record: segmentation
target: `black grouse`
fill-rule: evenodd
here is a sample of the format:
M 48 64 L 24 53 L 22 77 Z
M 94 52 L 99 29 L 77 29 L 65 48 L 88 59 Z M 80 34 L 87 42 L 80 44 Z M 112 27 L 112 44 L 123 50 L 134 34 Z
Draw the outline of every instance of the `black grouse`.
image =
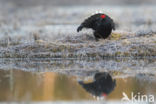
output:
M 101 38 L 106 39 L 111 33 L 113 28 L 114 31 L 115 29 L 115 24 L 111 18 L 107 15 L 106 14 L 98 13 L 99 14 L 95 14 L 84 20 L 84 22 L 82 22 L 82 24 L 77 28 L 77 32 L 81 31 L 83 28 L 92 28 L 94 31 L 94 35 L 96 40 L 100 39 Z
M 105 96 L 112 92 L 116 86 L 116 81 L 114 78 L 113 80 L 110 74 L 106 72 L 101 72 L 103 73 L 96 73 L 94 77 L 94 81 L 90 83 L 84 83 L 83 81 L 79 81 L 79 84 L 90 93 L 96 96 Z

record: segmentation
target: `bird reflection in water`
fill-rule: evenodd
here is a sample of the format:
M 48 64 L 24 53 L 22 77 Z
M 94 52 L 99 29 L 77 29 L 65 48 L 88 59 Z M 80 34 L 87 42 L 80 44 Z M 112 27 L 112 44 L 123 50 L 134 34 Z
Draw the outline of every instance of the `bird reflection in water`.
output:
M 95 96 L 100 97 L 104 97 L 111 93 L 114 89 L 116 85 L 116 80 L 112 78 L 110 74 L 106 72 L 99 72 L 95 74 L 94 77 L 94 81 L 90 83 L 86 83 L 82 81 L 79 81 L 79 84 L 88 92 Z

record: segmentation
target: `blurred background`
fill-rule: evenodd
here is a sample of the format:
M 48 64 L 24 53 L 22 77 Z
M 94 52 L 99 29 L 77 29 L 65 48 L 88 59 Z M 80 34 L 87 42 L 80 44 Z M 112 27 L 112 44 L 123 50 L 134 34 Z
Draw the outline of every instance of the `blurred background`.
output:
M 46 5 L 51 6 L 64 6 L 79 5 L 150 5 L 156 3 L 156 1 L 154 0 L 1 0 L 3 4 L 4 3 L 10 3 L 17 6 L 31 6 L 44 5 L 48 6 Z

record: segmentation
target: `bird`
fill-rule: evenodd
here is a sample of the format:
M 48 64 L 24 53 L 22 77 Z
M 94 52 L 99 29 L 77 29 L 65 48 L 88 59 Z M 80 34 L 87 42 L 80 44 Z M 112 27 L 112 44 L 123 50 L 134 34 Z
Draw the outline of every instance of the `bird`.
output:
M 115 30 L 115 24 L 112 18 L 111 18 L 107 15 L 103 13 L 98 13 L 96 14 L 95 14 L 91 16 L 84 20 L 81 24 L 77 29 L 77 32 L 79 32 L 84 28 L 90 28 L 94 30 L 94 35 L 96 40 L 98 41 L 100 39 L 104 39 L 108 38 L 112 31 L 113 30 Z
M 89 83 L 86 83 L 82 81 L 79 81 L 79 84 L 88 92 L 95 96 L 102 97 L 102 96 L 106 96 L 112 92 L 116 86 L 116 80 L 114 79 L 112 79 L 111 75 L 109 73 L 105 72 L 99 72 L 95 74 L 94 77 L 94 81 Z

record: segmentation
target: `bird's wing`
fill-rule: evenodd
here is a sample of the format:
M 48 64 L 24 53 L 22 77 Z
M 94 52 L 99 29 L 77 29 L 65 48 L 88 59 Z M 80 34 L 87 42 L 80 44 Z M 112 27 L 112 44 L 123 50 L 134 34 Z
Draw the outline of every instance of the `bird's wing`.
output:
M 82 30 L 82 28 L 85 28 L 83 27 L 88 28 L 92 28 L 92 25 L 93 27 L 96 20 L 97 20 L 99 15 L 102 15 L 100 14 L 97 14 L 93 15 L 90 17 L 84 20 L 81 24 L 77 29 L 78 32 Z

